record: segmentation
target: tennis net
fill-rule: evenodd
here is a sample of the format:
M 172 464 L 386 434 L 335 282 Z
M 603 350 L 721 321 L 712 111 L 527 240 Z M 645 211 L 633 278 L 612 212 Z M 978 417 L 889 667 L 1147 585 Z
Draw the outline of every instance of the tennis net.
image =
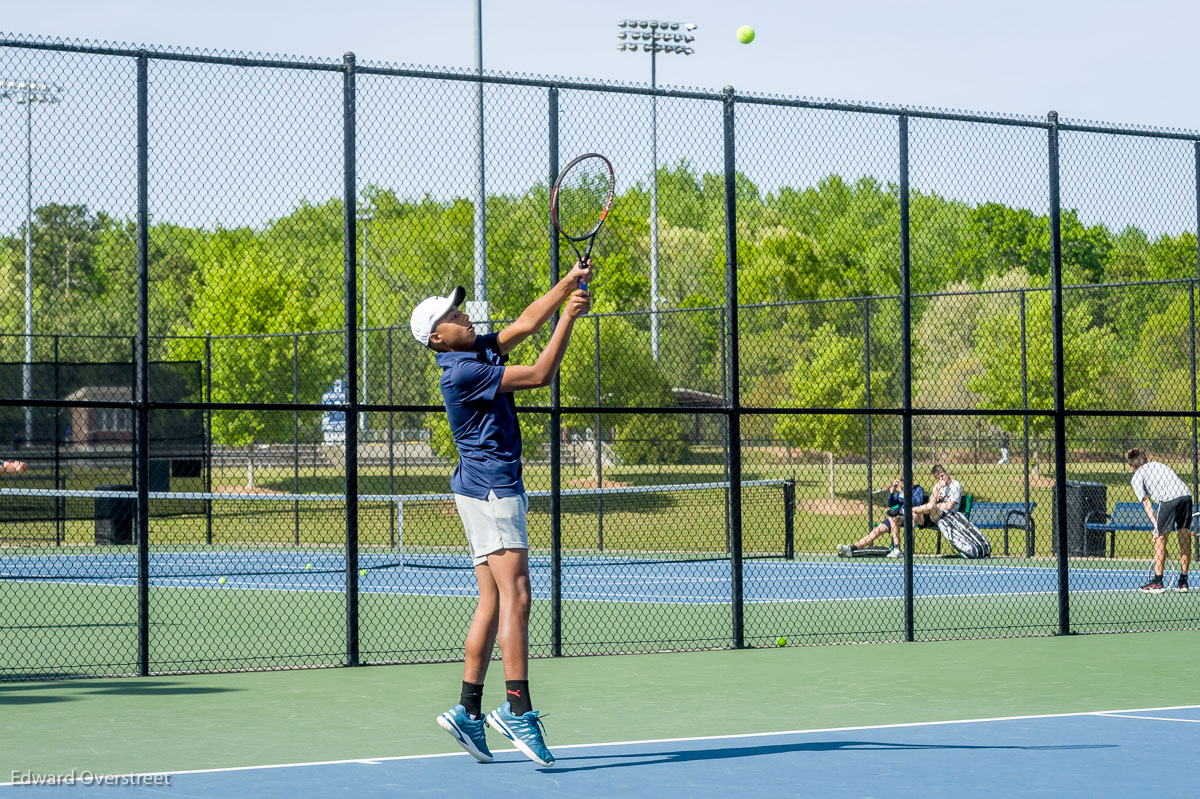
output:
M 346 497 L 340 494 L 150 492 L 149 528 L 151 576 L 196 576 L 343 571 L 346 567 Z M 728 482 L 564 489 L 560 493 L 560 554 L 562 565 L 721 559 L 729 558 Z M 0 579 L 70 579 L 77 576 L 136 578 L 136 493 L 125 491 L 0 489 Z M 399 568 L 472 569 L 452 493 L 359 495 L 357 515 L 357 565 L 364 569 Z M 756 480 L 742 483 L 743 551 L 746 557 L 792 557 L 793 548 L 793 488 L 789 480 Z M 553 523 L 550 490 L 529 491 L 530 568 L 550 568 Z M 29 520 L 28 506 L 33 502 L 62 511 L 53 519 Z

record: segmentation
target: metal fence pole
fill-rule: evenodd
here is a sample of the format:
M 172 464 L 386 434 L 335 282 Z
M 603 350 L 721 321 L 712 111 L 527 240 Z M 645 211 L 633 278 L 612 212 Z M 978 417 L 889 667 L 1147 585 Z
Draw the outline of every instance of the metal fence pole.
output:
M 204 471 L 205 493 L 210 494 L 212 490 L 212 465 L 213 461 L 212 446 L 212 411 L 210 407 L 205 409 Z M 212 336 L 211 331 L 206 331 L 205 342 L 205 402 L 211 404 L 212 400 Z M 206 524 L 206 543 L 210 546 L 213 542 L 212 519 L 212 499 L 204 499 L 204 509 Z
M 911 318 L 911 267 L 910 252 L 908 115 L 900 115 L 898 119 L 899 127 L 899 194 L 900 260 L 901 351 L 902 425 L 902 466 L 905 498 L 911 498 L 913 481 L 912 432 Z M 913 553 L 914 539 L 912 505 L 907 499 L 904 504 L 904 547 L 903 568 L 905 641 L 915 640 L 915 619 Z
M 1067 511 L 1065 409 L 1062 284 L 1058 114 L 1052 110 L 1048 115 L 1049 192 L 1050 204 L 1051 303 L 1054 385 L 1055 506 L 1057 523 L 1054 531 L 1058 544 L 1057 569 L 1058 575 L 1059 635 L 1070 634 L 1069 597 L 1068 540 L 1066 523 Z
M 54 462 L 54 486 L 56 490 L 63 488 L 61 477 L 61 434 L 60 430 L 61 422 L 61 408 L 56 406 L 54 410 L 53 440 Z M 65 501 L 60 495 L 55 498 L 55 532 L 56 546 L 62 546 L 65 531 L 65 526 L 63 516 L 65 512 Z M 53 353 L 54 357 L 53 378 L 53 395 L 56 400 L 60 399 L 60 336 L 56 334 L 53 337 Z
M 604 551 L 604 534 L 603 493 L 599 491 L 603 486 L 601 426 L 601 415 L 598 411 L 595 418 L 595 462 L 594 466 L 596 476 L 597 540 L 598 551 Z M 594 353 L 595 397 L 597 408 L 602 404 L 600 365 L 600 317 L 593 316 L 594 334 Z
M 1026 525 L 1026 534 L 1025 557 L 1033 558 L 1035 541 L 1030 531 L 1030 462 L 1029 439 L 1027 343 L 1027 330 L 1026 323 L 1027 317 L 1026 290 L 1022 290 L 1019 295 L 1022 391 L 1023 426 L 1024 514 Z
M 729 348 L 727 397 L 729 424 L 727 434 L 729 445 L 729 531 L 731 546 L 732 643 L 735 648 L 744 648 L 744 621 L 741 504 L 741 458 L 737 270 L 735 122 L 735 95 L 732 85 L 723 88 L 725 252 L 726 302 L 729 324 L 728 328 Z
M 297 496 L 300 492 L 299 477 L 299 434 L 298 411 L 293 410 L 293 491 Z M 292 402 L 298 404 L 298 333 L 292 333 L 292 373 L 293 383 Z M 294 541 L 296 545 L 300 545 L 299 500 L 294 501 Z
M 148 294 L 148 56 L 143 50 L 137 57 L 137 339 L 135 363 L 137 376 L 135 400 L 137 521 L 138 674 L 145 677 L 150 672 L 149 639 L 149 506 L 148 365 L 149 320 Z
M 346 666 L 359 665 L 358 562 L 358 427 L 357 321 L 355 312 L 357 260 L 356 207 L 356 70 L 355 55 L 349 52 L 344 55 L 343 93 L 344 181 L 343 212 L 344 234 L 344 350 L 347 409 L 345 415 L 345 497 Z
M 1192 450 L 1193 472 L 1192 491 L 1193 497 L 1200 498 L 1200 441 L 1198 441 L 1197 420 L 1196 332 L 1195 311 L 1197 285 L 1195 282 L 1190 289 L 1191 301 L 1190 349 L 1191 358 L 1192 396 Z M 1195 175 L 1194 182 L 1196 199 L 1198 262 L 1197 260 L 1198 279 L 1200 279 L 1200 140 L 1194 143 L 1194 159 Z M 1200 541 L 1193 535 L 1193 555 L 1200 555 Z
M 874 513 L 873 470 L 872 414 L 868 413 L 865 418 L 866 432 L 867 486 L 867 513 L 866 523 L 867 529 L 873 528 L 872 521 Z M 871 362 L 870 345 L 871 341 L 870 324 L 870 298 L 864 298 L 863 309 L 864 335 L 864 364 L 865 398 L 866 407 L 869 411 L 873 406 L 871 388 Z
M 387 442 L 388 448 L 388 492 L 390 496 L 395 496 L 395 476 L 394 449 L 395 445 L 394 424 L 394 414 L 389 408 L 388 415 Z M 393 328 L 389 327 L 387 331 L 387 377 L 388 381 L 387 396 L 387 401 L 390 407 L 394 402 L 393 373 Z M 397 546 L 396 535 L 396 508 L 395 503 L 389 501 L 389 546 Z
M 561 393 L 560 374 L 556 371 L 551 384 L 550 447 L 550 495 L 551 597 L 551 656 L 562 656 L 561 491 Z M 559 90 L 552 86 L 548 91 L 548 136 L 549 158 L 548 169 L 549 185 L 553 185 L 559 171 L 559 134 L 558 130 L 559 112 Z M 551 220 L 548 224 L 549 248 L 549 281 L 551 288 L 557 285 L 560 274 L 559 236 Z M 557 309 L 551 319 L 551 330 L 558 326 L 559 316 Z

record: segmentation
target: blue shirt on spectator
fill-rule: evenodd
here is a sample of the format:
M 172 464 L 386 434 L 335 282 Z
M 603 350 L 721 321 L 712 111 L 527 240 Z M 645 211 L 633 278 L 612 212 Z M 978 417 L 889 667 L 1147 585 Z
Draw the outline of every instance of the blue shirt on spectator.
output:
M 498 497 L 519 496 L 525 492 L 522 479 L 521 456 L 522 446 L 513 393 L 499 393 L 499 387 L 508 357 L 499 351 L 497 334 L 478 335 L 471 351 L 443 352 L 436 354 L 436 361 L 443 370 L 440 385 L 459 460 L 451 478 L 451 489 L 454 493 L 485 500 L 491 490 Z

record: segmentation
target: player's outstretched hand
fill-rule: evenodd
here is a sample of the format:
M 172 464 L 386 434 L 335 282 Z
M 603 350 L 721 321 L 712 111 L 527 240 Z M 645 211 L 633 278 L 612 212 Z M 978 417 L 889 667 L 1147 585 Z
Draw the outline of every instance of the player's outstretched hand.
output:
M 577 318 L 583 316 L 589 311 L 591 303 L 591 296 L 589 292 L 582 290 L 575 290 L 565 305 L 563 312 L 565 316 L 572 318 Z
M 582 264 L 577 261 L 568 274 L 568 279 L 587 284 L 592 280 L 593 274 L 593 264 L 590 258 Z

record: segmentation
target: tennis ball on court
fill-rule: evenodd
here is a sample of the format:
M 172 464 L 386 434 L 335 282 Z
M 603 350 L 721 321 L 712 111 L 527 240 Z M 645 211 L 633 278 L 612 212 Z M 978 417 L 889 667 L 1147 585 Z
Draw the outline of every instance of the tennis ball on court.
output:
M 744 44 L 749 44 L 755 39 L 755 32 L 752 26 L 746 25 L 742 25 L 737 30 L 736 34 L 738 41 Z
M 779 636 L 776 641 L 777 645 L 781 647 L 786 646 L 787 642 L 787 637 Z
M 360 569 L 360 576 L 365 576 L 367 572 L 366 571 L 365 569 Z
M 311 570 L 312 569 L 312 565 L 311 563 L 307 563 L 305 566 L 306 571 L 307 570 Z
M 221 577 L 217 580 L 219 584 L 224 584 L 226 583 L 226 579 L 225 577 Z

